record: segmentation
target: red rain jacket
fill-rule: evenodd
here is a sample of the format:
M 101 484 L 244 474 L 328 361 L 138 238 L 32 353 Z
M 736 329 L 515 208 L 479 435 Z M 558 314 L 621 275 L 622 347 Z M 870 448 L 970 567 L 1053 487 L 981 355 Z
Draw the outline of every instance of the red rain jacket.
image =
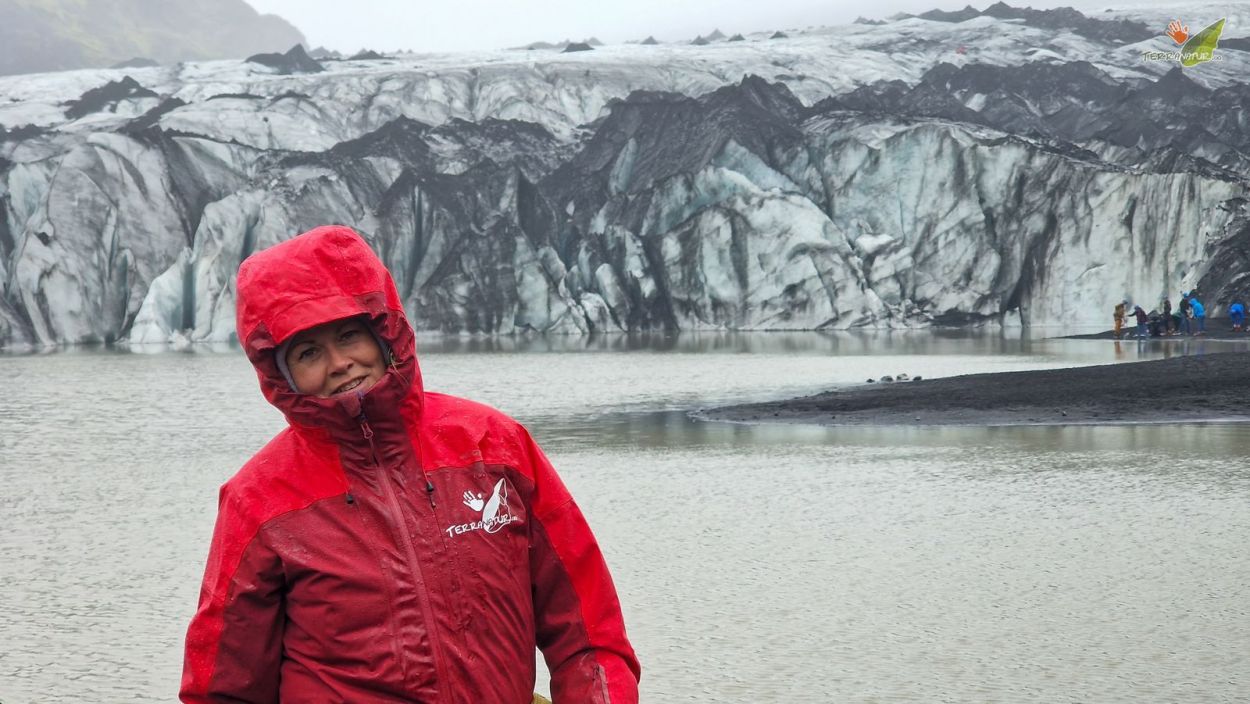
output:
M 238 270 L 237 330 L 266 397 L 290 423 L 224 485 L 198 608 L 188 630 L 181 698 L 185 702 L 528 704 L 535 680 L 535 645 L 542 650 L 552 675 L 551 690 L 555 704 L 637 704 L 639 666 L 624 629 L 622 614 L 606 564 L 582 514 L 545 456 L 522 425 L 495 410 L 466 400 L 424 391 L 415 352 L 415 339 L 390 275 L 363 240 L 347 227 L 322 227 L 249 257 Z M 328 321 L 364 314 L 390 353 L 388 371 L 368 392 L 323 398 L 293 392 L 275 363 L 275 347 L 296 332 Z

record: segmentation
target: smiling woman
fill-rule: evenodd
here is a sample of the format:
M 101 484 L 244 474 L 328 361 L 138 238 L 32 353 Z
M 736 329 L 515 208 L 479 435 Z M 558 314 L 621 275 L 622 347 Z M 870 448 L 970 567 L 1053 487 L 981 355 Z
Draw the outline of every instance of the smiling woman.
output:
M 266 396 L 290 423 L 221 489 L 218 516 L 197 612 L 188 630 L 181 699 L 192 704 L 223 702 L 424 701 L 530 702 L 535 682 L 535 647 L 542 650 L 551 674 L 550 689 L 555 701 L 588 704 L 637 704 L 639 665 L 627 637 L 616 592 L 595 538 L 561 479 L 524 427 L 498 411 L 460 398 L 424 391 L 413 332 L 390 274 L 362 238 L 348 228 L 324 226 L 252 255 L 238 269 L 237 331 Z
M 278 356 L 279 364 L 285 365 L 284 374 L 294 390 L 324 398 L 352 391 L 365 393 L 380 379 L 386 367 L 382 348 L 363 319 L 356 317 L 326 323 L 299 332 L 280 350 Z

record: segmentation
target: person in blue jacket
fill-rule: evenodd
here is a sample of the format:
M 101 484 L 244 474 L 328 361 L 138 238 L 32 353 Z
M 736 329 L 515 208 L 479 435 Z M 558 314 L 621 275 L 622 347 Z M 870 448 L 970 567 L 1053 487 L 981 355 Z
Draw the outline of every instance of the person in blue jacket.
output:
M 1205 308 L 1198 298 L 1195 292 L 1190 292 L 1190 303 L 1193 314 L 1196 330 L 1193 334 L 1197 335 L 1205 335 Z
M 1238 299 L 1233 302 L 1229 309 L 1229 313 L 1232 324 L 1232 328 L 1234 332 L 1241 332 L 1244 328 L 1246 313 L 1245 305 Z

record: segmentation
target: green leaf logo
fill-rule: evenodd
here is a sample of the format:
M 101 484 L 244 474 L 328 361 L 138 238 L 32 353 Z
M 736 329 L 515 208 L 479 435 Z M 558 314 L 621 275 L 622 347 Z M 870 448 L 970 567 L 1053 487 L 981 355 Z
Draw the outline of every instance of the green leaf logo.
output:
M 1225 24 L 1225 19 L 1222 18 L 1199 32 L 1185 42 L 1181 49 L 1181 64 L 1185 67 L 1191 67 L 1211 60 Z

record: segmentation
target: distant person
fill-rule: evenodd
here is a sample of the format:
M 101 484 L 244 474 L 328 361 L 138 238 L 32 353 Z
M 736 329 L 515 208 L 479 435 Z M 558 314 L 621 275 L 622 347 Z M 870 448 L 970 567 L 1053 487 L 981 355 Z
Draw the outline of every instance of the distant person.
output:
M 1205 308 L 1196 295 L 1191 292 L 1190 303 L 1196 328 L 1195 335 L 1205 335 Z
M 1166 298 L 1163 300 L 1162 312 L 1164 328 L 1163 334 L 1168 335 L 1173 335 L 1176 331 L 1174 325 L 1173 309 L 1170 299 Z
M 1136 336 L 1138 339 L 1147 337 L 1148 314 L 1142 309 L 1140 305 L 1135 305 L 1133 311 L 1136 321 Z
M 1114 335 L 1116 339 L 1121 339 L 1124 324 L 1126 316 L 1126 308 L 1128 301 L 1124 299 L 1114 307 L 1113 315 L 1114 323 Z
M 1163 336 L 1164 328 L 1163 318 L 1158 310 L 1153 309 L 1148 313 L 1149 327 L 1149 336 L 1153 338 Z
M 1244 330 L 1246 311 L 1245 305 L 1240 300 L 1236 300 L 1229 308 L 1229 313 L 1232 324 L 1232 330 L 1235 332 L 1240 332 Z
M 1192 322 L 1193 312 L 1189 292 L 1182 292 L 1179 308 L 1183 332 L 1186 336 L 1192 334 Z
M 637 704 L 639 669 L 606 563 L 582 513 L 541 449 L 521 424 L 488 406 L 424 389 L 414 335 L 391 275 L 363 239 L 346 227 L 321 227 L 247 257 L 237 275 L 237 334 L 268 401 L 285 414 L 288 425 L 220 489 L 217 520 L 196 613 L 188 629 L 180 698 L 195 704 L 411 703 L 520 704 L 533 698 L 536 647 L 545 655 L 555 703 Z

